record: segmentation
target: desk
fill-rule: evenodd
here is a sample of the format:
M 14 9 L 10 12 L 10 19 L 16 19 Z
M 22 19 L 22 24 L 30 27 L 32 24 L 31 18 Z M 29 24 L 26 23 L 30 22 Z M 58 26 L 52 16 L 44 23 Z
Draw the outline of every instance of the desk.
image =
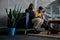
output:
M 56 24 L 60 24 L 60 20 L 49 20 L 49 22 L 48 31 L 47 33 L 48 35 L 51 30 L 60 30 L 60 28 L 51 28 L 50 24 L 52 23 Z

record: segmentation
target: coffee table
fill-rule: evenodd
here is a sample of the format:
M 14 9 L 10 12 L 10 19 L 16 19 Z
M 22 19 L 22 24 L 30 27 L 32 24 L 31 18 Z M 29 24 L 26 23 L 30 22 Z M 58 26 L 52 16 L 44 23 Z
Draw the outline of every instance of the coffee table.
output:
M 60 28 L 51 28 L 51 24 L 50 26 L 51 23 L 56 24 L 60 24 L 60 20 L 49 20 L 49 23 L 48 30 L 47 34 L 50 34 L 51 30 L 60 30 Z

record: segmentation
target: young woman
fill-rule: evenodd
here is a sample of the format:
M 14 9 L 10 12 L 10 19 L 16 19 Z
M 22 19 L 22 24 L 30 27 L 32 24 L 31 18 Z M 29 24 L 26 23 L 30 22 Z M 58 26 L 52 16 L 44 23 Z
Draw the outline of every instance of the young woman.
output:
M 33 26 L 36 30 L 37 28 L 38 30 L 39 26 L 40 28 L 43 23 L 44 22 L 41 16 L 42 16 L 41 13 L 41 11 L 44 9 L 40 6 L 36 12 L 35 10 L 35 17 L 36 18 L 32 19 L 32 23 L 35 24 Z

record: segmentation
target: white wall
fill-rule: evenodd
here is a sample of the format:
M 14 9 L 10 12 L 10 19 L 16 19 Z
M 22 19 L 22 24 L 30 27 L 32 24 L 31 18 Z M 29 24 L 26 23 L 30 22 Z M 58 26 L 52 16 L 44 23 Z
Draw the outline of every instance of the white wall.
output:
M 8 8 L 14 8 L 16 5 L 17 8 L 21 8 L 22 6 L 22 9 L 24 12 L 27 7 L 28 9 L 28 5 L 31 3 L 34 3 L 34 0 L 30 1 L 32 0 L 9 0 L 8 3 Z
M 8 0 L 0 0 L 0 18 L 4 16 L 6 16 L 5 8 L 8 8 Z
M 7 21 L 6 17 L 7 19 L 6 15 L 7 17 L 5 10 L 5 8 L 8 8 L 8 0 L 0 0 L 0 26 L 6 25 Z

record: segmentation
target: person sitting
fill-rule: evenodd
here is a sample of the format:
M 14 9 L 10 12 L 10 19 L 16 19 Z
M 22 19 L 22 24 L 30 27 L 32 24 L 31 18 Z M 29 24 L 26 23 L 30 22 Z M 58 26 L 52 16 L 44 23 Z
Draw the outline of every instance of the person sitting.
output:
M 43 18 L 44 22 L 41 27 L 46 29 L 45 30 L 49 29 L 48 28 L 48 18 L 47 20 L 45 16 L 46 14 L 45 10 L 42 10 L 42 14 L 41 12 L 42 16 L 42 20 Z
M 41 16 L 42 16 L 41 13 L 41 11 L 44 9 L 40 6 L 36 12 L 35 10 L 35 18 L 32 19 L 32 23 L 34 24 L 33 27 L 35 29 L 39 29 L 37 28 L 41 27 L 41 25 L 42 25 L 44 21 Z
M 33 9 L 34 9 L 34 4 L 32 3 L 30 3 L 29 7 L 25 10 L 26 16 L 26 28 L 33 28 L 31 22 L 31 20 L 35 17 Z

